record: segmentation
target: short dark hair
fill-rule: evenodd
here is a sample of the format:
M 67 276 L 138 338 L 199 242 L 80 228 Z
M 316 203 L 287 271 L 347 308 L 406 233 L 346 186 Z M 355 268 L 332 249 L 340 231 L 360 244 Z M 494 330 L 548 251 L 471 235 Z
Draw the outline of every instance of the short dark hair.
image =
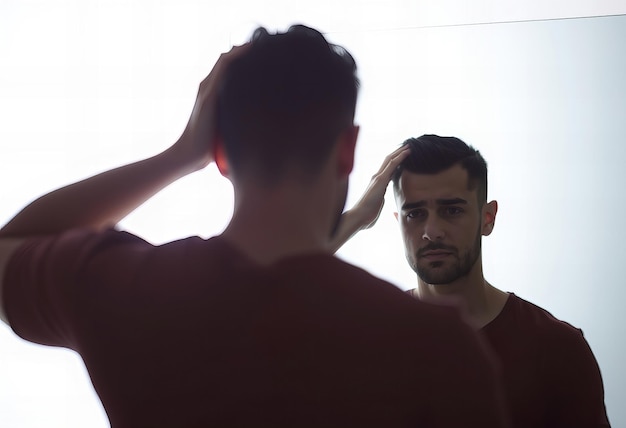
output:
M 480 152 L 457 137 L 443 137 L 436 135 L 423 135 L 417 138 L 410 138 L 404 141 L 402 145 L 410 147 L 410 154 L 398 167 L 392 177 L 394 191 L 398 191 L 400 178 L 404 170 L 419 174 L 437 174 L 457 164 L 461 165 L 468 173 L 468 185 L 470 189 L 477 189 L 478 202 L 482 205 L 487 199 L 487 164 Z
M 320 31 L 301 25 L 293 25 L 284 33 L 269 34 L 263 27 L 255 30 L 248 50 L 230 64 L 227 74 L 218 94 L 217 115 L 218 132 L 222 138 L 230 169 L 251 174 L 267 184 L 281 178 L 288 168 L 294 166 L 306 175 L 312 175 L 319 171 L 340 134 L 353 124 L 359 82 L 356 73 L 356 64 L 352 56 L 342 47 L 328 43 Z

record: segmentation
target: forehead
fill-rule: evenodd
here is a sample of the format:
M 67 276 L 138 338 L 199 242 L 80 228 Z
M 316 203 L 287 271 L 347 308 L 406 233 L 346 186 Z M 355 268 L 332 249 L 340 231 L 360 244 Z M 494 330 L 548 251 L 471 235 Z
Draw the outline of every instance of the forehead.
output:
M 472 196 L 476 194 L 476 189 L 469 189 L 469 180 L 468 173 L 462 166 L 457 164 L 437 174 L 418 174 L 407 171 L 403 171 L 398 184 L 398 190 L 396 197 L 399 206 L 407 202 L 429 201 L 433 201 L 437 199 L 461 198 L 472 202 L 477 198 Z

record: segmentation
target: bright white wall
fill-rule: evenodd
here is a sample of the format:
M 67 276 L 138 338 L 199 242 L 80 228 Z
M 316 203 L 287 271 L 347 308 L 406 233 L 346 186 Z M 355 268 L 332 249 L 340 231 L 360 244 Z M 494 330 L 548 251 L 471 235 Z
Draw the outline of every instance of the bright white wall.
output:
M 626 411 L 619 405 L 626 394 L 626 375 L 619 362 L 626 360 L 626 317 L 616 306 L 625 296 L 620 266 L 626 259 L 626 233 L 620 225 L 626 149 L 620 141 L 626 133 L 626 55 L 626 17 L 571 18 L 626 13 L 626 5 L 619 1 L 391 1 L 232 1 L 216 10 L 203 1 L 8 0 L 0 3 L 0 180 L 3 184 L 0 224 L 41 193 L 94 173 L 160 151 L 180 134 L 193 104 L 196 88 L 221 51 L 245 39 L 257 24 L 280 29 L 299 21 L 324 30 L 330 39 L 347 47 L 359 63 L 362 88 L 357 117 L 362 129 L 348 205 L 355 201 L 384 156 L 407 137 L 428 133 L 456 135 L 481 150 L 490 164 L 490 196 L 501 202 L 496 232 L 484 241 L 486 277 L 498 287 L 518 293 L 584 330 L 603 370 L 609 415 L 614 426 L 626 426 Z M 4 326 L 0 327 L 0 427 L 108 427 L 79 358 L 71 352 L 32 345 L 18 339 Z M 231 188 L 212 168 L 179 181 L 128 217 L 122 225 L 156 243 L 191 234 L 207 236 L 220 232 L 230 217 Z M 390 198 L 377 227 L 359 235 L 341 250 L 340 256 L 406 288 L 414 286 L 414 275 L 406 265 Z

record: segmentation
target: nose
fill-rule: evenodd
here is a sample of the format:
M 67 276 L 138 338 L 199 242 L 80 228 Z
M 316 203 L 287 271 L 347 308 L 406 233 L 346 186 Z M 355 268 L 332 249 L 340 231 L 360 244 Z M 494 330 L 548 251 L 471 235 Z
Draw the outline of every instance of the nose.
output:
M 435 218 L 438 216 L 429 216 L 429 218 L 425 221 L 423 230 L 422 239 L 430 241 L 435 241 L 442 240 L 445 236 L 445 234 L 439 219 Z

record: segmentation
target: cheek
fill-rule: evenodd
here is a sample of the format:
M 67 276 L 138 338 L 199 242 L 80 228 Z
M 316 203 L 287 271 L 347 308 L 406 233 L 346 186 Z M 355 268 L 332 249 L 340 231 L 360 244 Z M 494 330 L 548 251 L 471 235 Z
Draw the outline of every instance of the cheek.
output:
M 404 244 L 407 249 L 413 248 L 417 245 L 421 238 L 417 230 L 413 227 L 409 227 L 405 224 L 401 224 L 401 231 Z

